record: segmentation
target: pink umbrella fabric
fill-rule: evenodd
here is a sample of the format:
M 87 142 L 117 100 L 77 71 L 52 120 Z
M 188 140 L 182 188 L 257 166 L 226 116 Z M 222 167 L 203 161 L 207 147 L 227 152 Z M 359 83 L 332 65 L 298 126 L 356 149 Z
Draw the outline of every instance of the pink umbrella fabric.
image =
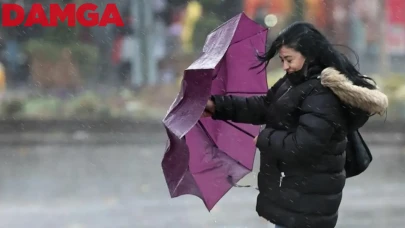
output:
M 211 95 L 231 95 L 248 96 L 264 94 L 268 91 L 266 73 L 259 68 L 252 68 L 259 63 L 255 54 L 265 52 L 265 47 L 268 30 L 248 18 L 244 13 L 237 15 L 216 29 L 207 37 L 202 56 L 185 70 L 181 90 L 163 121 L 169 139 L 162 163 L 162 168 L 172 198 L 187 194 L 194 195 L 202 199 L 208 210 L 212 209 L 219 200 L 241 179 L 247 174 L 252 171 L 256 148 L 252 140 L 259 132 L 259 126 L 214 120 L 210 118 L 200 118 Z

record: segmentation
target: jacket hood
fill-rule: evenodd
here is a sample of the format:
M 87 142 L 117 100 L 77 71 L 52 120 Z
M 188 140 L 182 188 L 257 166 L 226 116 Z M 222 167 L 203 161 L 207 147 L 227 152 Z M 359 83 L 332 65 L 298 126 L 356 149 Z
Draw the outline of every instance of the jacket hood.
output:
M 387 96 L 378 89 L 370 89 L 363 87 L 355 85 L 343 74 L 333 68 L 329 67 L 322 71 L 320 77 L 322 85 L 331 89 L 337 96 L 342 102 L 350 106 L 361 110 L 371 115 L 376 114 L 383 115 L 388 107 L 388 100 Z

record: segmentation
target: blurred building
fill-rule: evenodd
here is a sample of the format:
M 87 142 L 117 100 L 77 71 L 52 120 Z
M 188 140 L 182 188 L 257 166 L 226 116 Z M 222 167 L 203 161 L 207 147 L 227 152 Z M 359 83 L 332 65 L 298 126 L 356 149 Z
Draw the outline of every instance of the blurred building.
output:
M 150 83 L 172 82 L 174 77 L 178 76 L 194 57 L 183 55 L 190 53 L 199 53 L 201 47 L 193 47 L 197 31 L 199 39 L 204 40 L 210 29 L 198 27 L 214 23 L 218 25 L 243 10 L 249 17 L 264 25 L 271 28 L 269 39 L 271 40 L 286 26 L 293 21 L 299 19 L 311 22 L 321 30 L 333 43 L 345 45 L 353 48 L 359 56 L 362 70 L 366 72 L 376 72 L 380 70 L 382 65 L 397 72 L 405 72 L 403 61 L 405 60 L 405 0 L 257 0 L 224 0 L 220 1 L 202 0 L 191 1 L 183 0 L 154 0 L 148 2 L 152 10 L 152 26 L 147 30 L 152 34 L 153 42 L 151 54 L 155 63 L 157 70 Z M 145 28 L 136 28 L 135 24 L 139 23 L 141 15 L 132 12 L 131 4 L 135 1 L 125 0 L 115 1 L 124 18 L 125 26 L 121 28 L 115 28 L 111 26 L 79 29 L 79 42 L 97 46 L 99 57 L 96 76 L 93 83 L 116 83 L 125 84 L 134 74 L 134 59 L 138 53 L 145 51 L 135 51 L 137 45 L 141 48 L 145 46 L 139 43 Z M 0 59 L 7 70 L 8 81 L 25 83 L 29 77 L 29 56 L 25 55 L 22 44 L 28 40 L 43 36 L 46 30 L 40 26 L 26 27 L 20 26 L 6 30 L 0 28 Z M 2 2 L 16 2 L 28 9 L 35 0 L 2 0 Z M 100 6 L 100 13 L 108 2 L 112 0 L 89 0 Z M 84 2 L 77 0 L 63 0 L 64 3 L 71 2 Z M 142 57 L 138 62 L 139 67 L 144 66 Z M 54 2 L 50 0 L 44 0 L 43 4 Z M 349 49 L 342 49 L 346 53 L 350 54 Z M 208 23 L 198 23 L 204 20 Z

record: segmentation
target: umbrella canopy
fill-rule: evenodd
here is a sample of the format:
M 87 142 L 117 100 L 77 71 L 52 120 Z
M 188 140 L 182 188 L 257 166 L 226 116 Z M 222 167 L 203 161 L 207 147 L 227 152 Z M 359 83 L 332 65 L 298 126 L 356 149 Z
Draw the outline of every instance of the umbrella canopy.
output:
M 260 126 L 220 121 L 216 121 L 210 118 L 200 119 L 210 95 L 230 95 L 249 96 L 263 94 L 267 92 L 266 72 L 253 67 L 259 63 L 255 54 L 264 52 L 268 30 L 257 24 L 242 13 L 237 15 L 216 29 L 207 37 L 202 56 L 195 61 L 190 67 L 185 70 L 181 91 L 172 105 L 163 121 L 169 140 L 162 163 L 163 171 L 172 197 L 189 194 L 200 197 L 204 202 L 208 210 L 212 209 L 219 200 L 242 178 L 252 170 L 256 148 L 251 137 L 258 135 Z

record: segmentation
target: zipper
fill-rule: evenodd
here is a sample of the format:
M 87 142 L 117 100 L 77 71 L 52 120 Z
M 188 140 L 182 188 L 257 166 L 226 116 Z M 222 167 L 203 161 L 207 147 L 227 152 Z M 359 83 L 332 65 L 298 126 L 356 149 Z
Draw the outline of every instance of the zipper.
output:
M 285 173 L 283 172 L 281 172 L 280 178 L 280 182 L 279 187 L 283 186 L 282 185 L 283 178 L 285 177 Z
M 291 90 L 293 86 L 291 86 L 276 100 L 279 100 L 280 99 L 284 96 Z
M 292 85 L 288 87 L 288 89 L 276 100 L 279 100 L 287 94 L 293 87 Z M 280 180 L 279 187 L 283 186 L 282 185 L 283 178 L 285 177 L 285 173 L 283 172 L 281 172 L 280 175 Z

